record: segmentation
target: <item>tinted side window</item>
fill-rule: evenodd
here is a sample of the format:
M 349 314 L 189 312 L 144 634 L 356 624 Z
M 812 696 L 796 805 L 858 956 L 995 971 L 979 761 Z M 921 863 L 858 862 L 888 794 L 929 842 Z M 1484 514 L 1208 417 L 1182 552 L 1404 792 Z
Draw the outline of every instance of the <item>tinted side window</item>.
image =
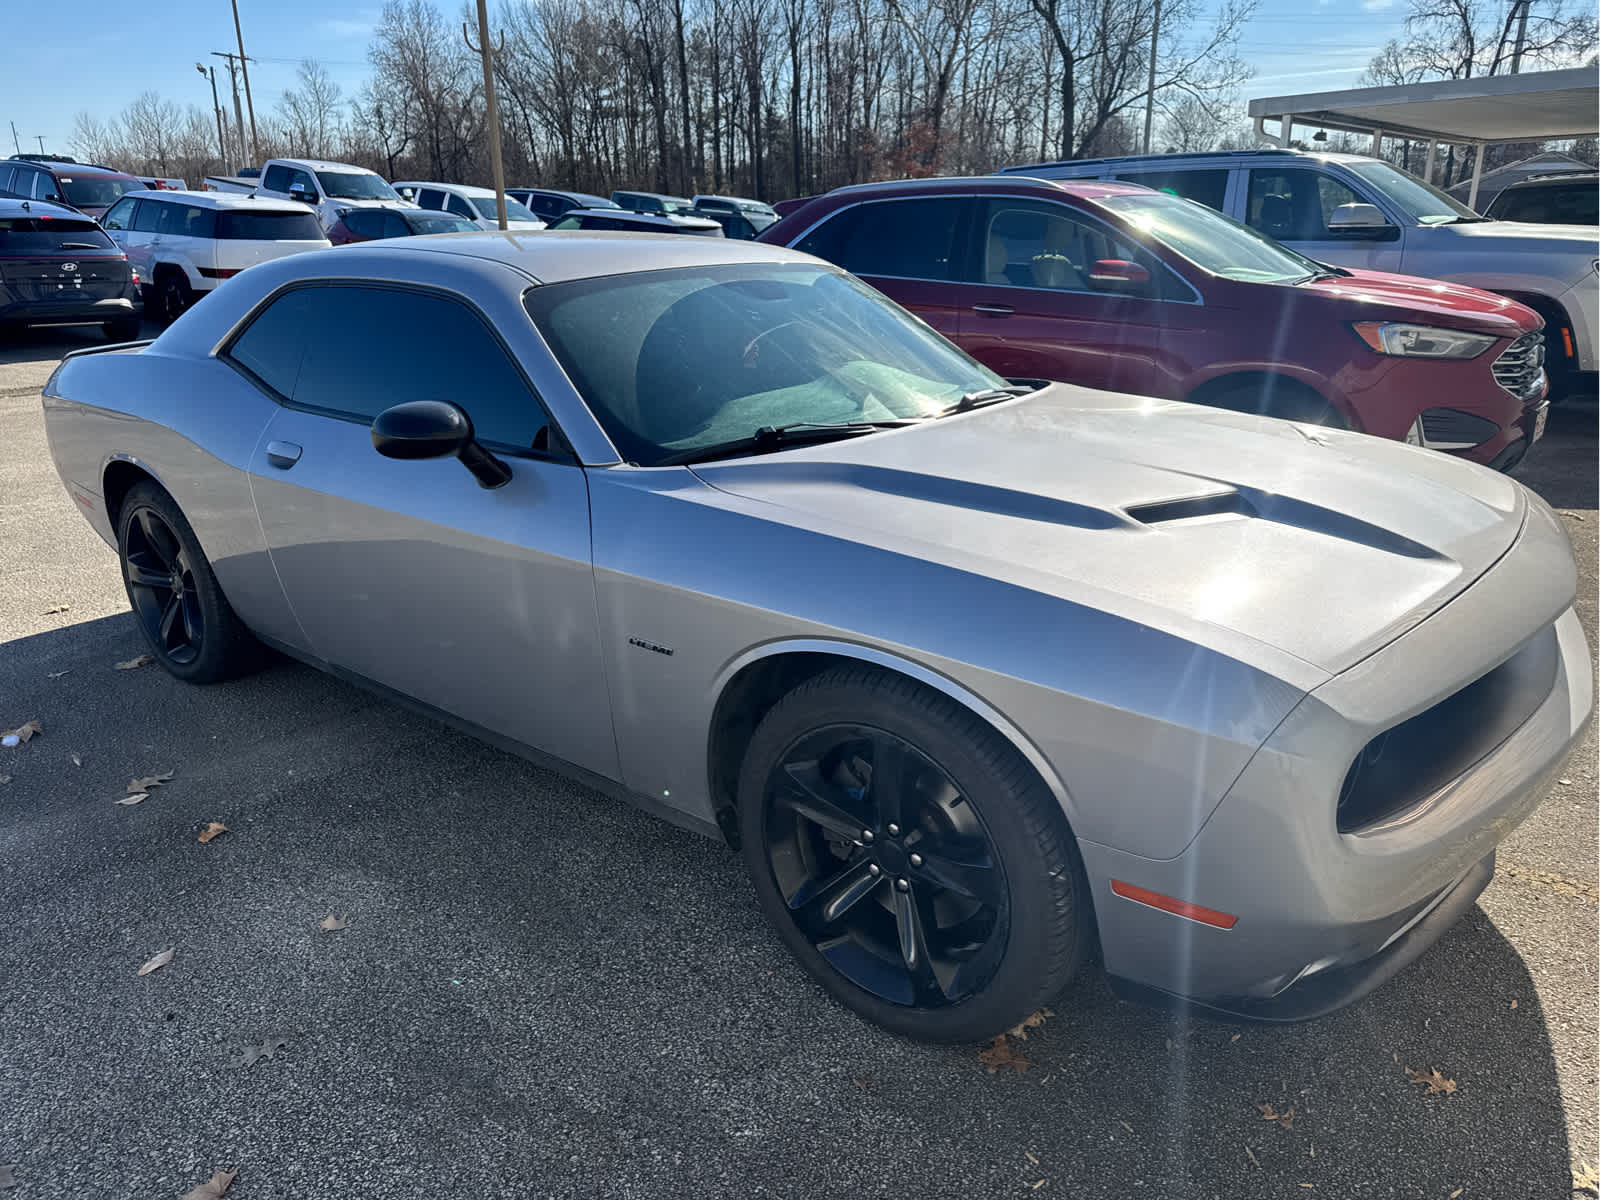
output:
M 956 236 L 968 202 L 957 196 L 861 204 L 841 212 L 801 240 L 795 247 L 833 262 L 854 274 L 951 281 L 959 275 L 955 268 Z
M 5 191 L 12 190 L 12 180 L 14 173 L 14 168 L 8 164 L 0 163 L 0 191 Z
M 289 169 L 281 164 L 275 164 L 268 167 L 261 178 L 260 185 L 265 191 L 284 192 L 288 191 Z
M 61 196 L 59 185 L 52 175 L 43 171 L 34 171 L 33 189 L 32 193 L 35 198 L 60 200 Z
M 1128 172 L 1114 176 L 1121 181 L 1140 184 L 1158 190 L 1166 191 L 1184 198 L 1193 200 L 1223 212 L 1229 172 L 1226 168 L 1173 171 Z
M 169 205 L 163 202 L 153 201 L 147 201 L 140 204 L 134 216 L 134 223 L 132 228 L 136 231 L 153 233 L 157 231 L 158 225 L 163 219 L 162 215 Z
M 153 206 L 160 214 L 157 223 L 156 232 L 164 236 L 200 238 L 211 238 L 215 236 L 215 211 L 177 203 L 159 203 Z
M 137 204 L 136 200 L 132 198 L 124 198 L 107 211 L 102 220 L 102 227 L 108 230 L 123 230 L 131 228 L 134 210 Z
M 420 207 L 442 211 L 445 207 L 444 194 L 436 189 L 421 188 L 416 191 L 415 201 Z
M 456 402 L 470 415 L 479 439 L 515 449 L 528 449 L 547 422 L 542 409 L 501 345 L 473 312 L 452 299 L 426 293 L 370 287 L 314 286 L 294 290 L 279 298 L 246 329 L 228 354 L 292 403 L 340 417 L 369 421 L 393 405 L 416 398 Z
M 446 195 L 446 210 L 469 219 L 474 219 L 476 215 L 469 204 L 462 198 L 452 193 Z
M 1352 188 L 1329 176 L 1304 169 L 1256 168 L 1249 172 L 1246 223 L 1277 240 L 1326 240 L 1343 236 L 1328 228 L 1327 221 L 1335 209 L 1345 204 L 1366 202 Z
M 392 212 L 384 212 L 376 215 L 381 216 L 382 220 L 377 232 L 370 235 L 375 238 L 386 238 L 411 236 L 414 231 L 400 214 Z
M 387 214 L 372 210 L 363 211 L 359 210 L 346 214 L 342 222 L 353 236 L 364 239 L 373 239 L 383 237 L 383 219 Z
M 1126 260 L 1144 266 L 1151 275 L 1151 283 L 1138 295 L 1158 295 L 1167 272 L 1151 255 L 1121 238 L 1107 226 L 1064 205 L 1038 201 L 998 198 L 985 201 L 980 228 L 976 281 L 996 285 L 1085 292 L 1096 290 L 1089 278 L 1093 264 L 1104 259 Z

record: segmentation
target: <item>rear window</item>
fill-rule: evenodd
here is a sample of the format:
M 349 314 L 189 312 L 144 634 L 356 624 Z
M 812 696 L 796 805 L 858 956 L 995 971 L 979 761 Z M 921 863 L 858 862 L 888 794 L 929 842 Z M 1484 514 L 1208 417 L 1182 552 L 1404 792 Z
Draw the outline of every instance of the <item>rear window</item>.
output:
M 90 219 L 61 219 L 46 217 L 20 217 L 16 218 L 0 218 L 0 254 L 26 252 L 65 252 L 88 249 L 115 249 L 115 243 Z
M 295 241 L 321 241 L 324 236 L 319 220 L 312 213 L 276 212 L 222 211 L 218 215 L 217 238 L 230 240 Z
M 497 202 L 495 197 L 475 197 L 471 197 L 471 203 L 480 217 L 490 220 L 498 220 Z M 524 205 L 508 196 L 507 201 L 507 220 L 536 221 L 540 219 Z

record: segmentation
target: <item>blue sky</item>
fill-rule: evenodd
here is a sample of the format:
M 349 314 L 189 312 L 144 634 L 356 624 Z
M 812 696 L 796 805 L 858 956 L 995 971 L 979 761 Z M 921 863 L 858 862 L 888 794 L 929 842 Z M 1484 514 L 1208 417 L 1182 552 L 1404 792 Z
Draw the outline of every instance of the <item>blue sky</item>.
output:
M 37 135 L 44 135 L 46 151 L 68 154 L 73 115 L 82 108 L 107 116 L 118 113 L 143 90 L 154 89 L 169 99 L 210 109 L 209 85 L 194 69 L 195 61 L 222 64 L 208 52 L 236 49 L 228 0 L 166 0 L 161 6 L 82 0 L 72 5 L 33 4 L 0 48 L 0 157 L 13 151 L 9 122 L 15 122 L 23 150 L 38 150 Z M 1256 68 L 1256 77 L 1244 91 L 1244 98 L 1352 87 L 1375 51 L 1397 32 L 1405 8 L 1398 0 L 1314 0 L 1310 3 L 1265 3 L 1249 24 L 1240 52 Z M 292 83 L 297 61 L 314 56 L 352 94 L 366 76 L 366 45 L 379 5 L 329 5 L 326 0 L 239 0 L 246 45 L 252 57 L 251 82 L 259 113 L 271 109 L 282 89 Z M 218 72 L 224 107 L 230 106 L 224 69 Z

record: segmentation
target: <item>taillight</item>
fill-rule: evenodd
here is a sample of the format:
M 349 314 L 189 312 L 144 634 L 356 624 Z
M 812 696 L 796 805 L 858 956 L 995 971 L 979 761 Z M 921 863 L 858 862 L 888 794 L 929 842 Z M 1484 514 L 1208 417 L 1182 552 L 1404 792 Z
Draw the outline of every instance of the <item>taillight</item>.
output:
M 238 274 L 242 268 L 210 268 L 200 267 L 199 272 L 202 276 L 207 278 L 224 279 L 232 277 Z

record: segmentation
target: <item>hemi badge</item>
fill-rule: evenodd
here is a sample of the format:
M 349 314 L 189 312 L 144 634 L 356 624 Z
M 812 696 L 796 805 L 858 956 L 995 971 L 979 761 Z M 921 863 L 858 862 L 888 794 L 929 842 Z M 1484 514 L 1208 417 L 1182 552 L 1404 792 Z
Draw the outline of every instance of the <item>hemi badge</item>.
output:
M 666 656 L 671 656 L 675 653 L 673 649 L 636 637 L 630 637 L 628 641 L 630 645 L 645 649 Z

